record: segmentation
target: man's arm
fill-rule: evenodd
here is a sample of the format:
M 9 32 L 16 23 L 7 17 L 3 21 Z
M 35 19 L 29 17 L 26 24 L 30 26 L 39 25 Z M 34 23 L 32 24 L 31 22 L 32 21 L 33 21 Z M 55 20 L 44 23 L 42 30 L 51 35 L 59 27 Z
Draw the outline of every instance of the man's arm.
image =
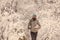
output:
M 28 24 L 28 29 L 31 29 L 31 19 Z
M 41 26 L 38 20 L 37 21 L 38 26 L 39 24 L 39 28 L 40 30 Z

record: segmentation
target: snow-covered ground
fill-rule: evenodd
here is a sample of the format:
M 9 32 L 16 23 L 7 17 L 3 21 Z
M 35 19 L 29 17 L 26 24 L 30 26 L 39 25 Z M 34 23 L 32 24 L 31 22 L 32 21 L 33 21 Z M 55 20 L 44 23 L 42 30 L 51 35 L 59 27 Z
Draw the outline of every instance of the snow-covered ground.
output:
M 26 40 L 30 40 L 31 39 L 30 35 L 29 31 L 30 32 L 27 28 L 28 27 L 28 23 L 34 13 L 35 14 L 37 15 L 37 19 L 38 19 L 41 25 L 41 28 L 38 32 L 37 40 L 60 40 L 60 0 L 0 0 L 0 40 L 20 40 L 18 39 L 23 37 L 21 36 L 24 36 L 28 39 Z

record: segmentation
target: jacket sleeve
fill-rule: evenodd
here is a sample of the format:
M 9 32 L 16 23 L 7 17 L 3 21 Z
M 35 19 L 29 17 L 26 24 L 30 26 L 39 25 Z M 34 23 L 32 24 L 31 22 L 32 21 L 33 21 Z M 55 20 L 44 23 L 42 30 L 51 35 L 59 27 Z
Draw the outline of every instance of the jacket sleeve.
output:
M 37 21 L 38 26 L 39 24 L 39 28 L 41 28 L 41 26 L 38 20 Z
M 28 29 L 31 29 L 31 19 L 28 24 Z

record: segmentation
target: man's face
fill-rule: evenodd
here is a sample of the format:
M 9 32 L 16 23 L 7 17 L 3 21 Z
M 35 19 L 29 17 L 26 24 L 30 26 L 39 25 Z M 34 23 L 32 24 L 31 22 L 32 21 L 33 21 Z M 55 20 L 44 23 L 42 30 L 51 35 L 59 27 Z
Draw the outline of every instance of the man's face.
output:
M 33 16 L 33 20 L 36 20 L 36 16 Z
M 33 18 L 36 18 L 36 16 L 33 16 Z

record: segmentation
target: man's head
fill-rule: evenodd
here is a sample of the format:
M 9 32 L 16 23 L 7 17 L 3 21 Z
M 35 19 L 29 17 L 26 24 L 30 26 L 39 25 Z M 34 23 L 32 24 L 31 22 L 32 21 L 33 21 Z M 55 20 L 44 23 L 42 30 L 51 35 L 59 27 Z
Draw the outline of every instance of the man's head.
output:
M 36 17 L 35 13 L 32 17 L 32 18 L 35 22 L 36 19 Z

